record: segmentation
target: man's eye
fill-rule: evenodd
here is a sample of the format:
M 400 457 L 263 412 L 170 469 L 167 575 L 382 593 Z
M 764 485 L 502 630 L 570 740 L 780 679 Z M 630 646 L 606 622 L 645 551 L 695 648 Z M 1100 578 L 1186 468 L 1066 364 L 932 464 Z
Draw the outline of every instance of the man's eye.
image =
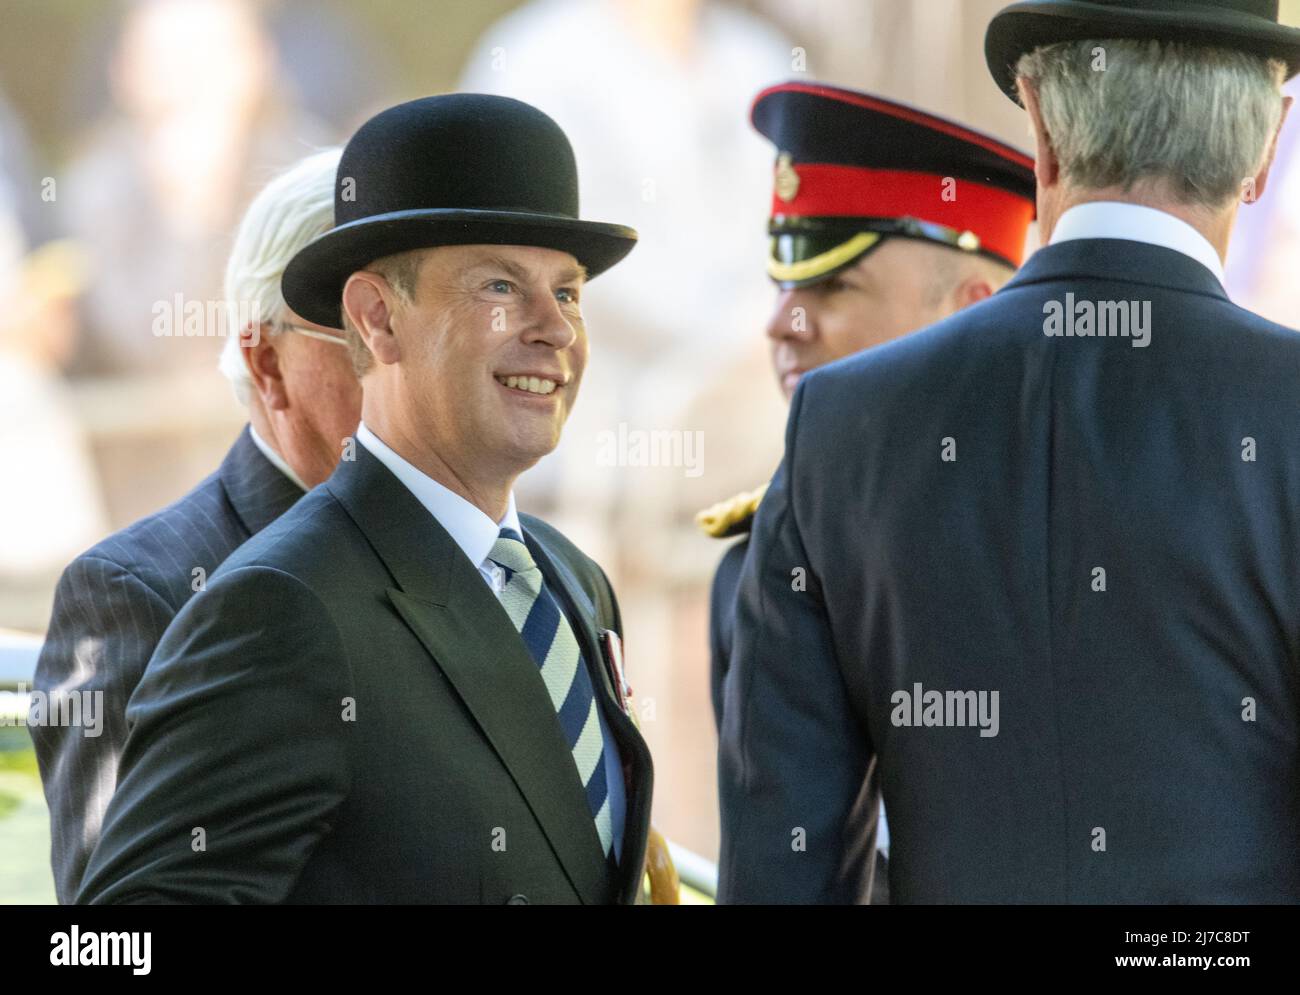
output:
M 504 280 L 493 280 L 488 285 L 488 289 L 496 293 L 509 293 L 513 290 L 514 286 L 510 281 Z
M 562 303 L 571 304 L 578 304 L 578 294 L 576 290 L 564 288 L 556 292 L 557 299 Z

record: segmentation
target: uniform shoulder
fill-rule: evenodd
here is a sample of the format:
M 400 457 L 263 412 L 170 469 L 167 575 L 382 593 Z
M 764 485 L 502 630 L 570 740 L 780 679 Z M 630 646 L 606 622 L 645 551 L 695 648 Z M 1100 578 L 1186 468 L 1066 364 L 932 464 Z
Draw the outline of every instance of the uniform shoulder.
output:
M 754 516 L 768 487 L 766 483 L 757 488 L 737 494 L 698 512 L 695 517 L 696 526 L 707 535 L 716 538 L 727 538 L 748 533 L 751 529 Z

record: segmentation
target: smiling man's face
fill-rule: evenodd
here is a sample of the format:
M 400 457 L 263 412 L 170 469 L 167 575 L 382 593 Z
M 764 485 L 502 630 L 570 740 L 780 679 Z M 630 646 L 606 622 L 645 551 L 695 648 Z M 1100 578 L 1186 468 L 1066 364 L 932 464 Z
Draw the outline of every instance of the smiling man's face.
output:
M 519 246 L 443 246 L 426 251 L 421 264 L 413 303 L 396 315 L 393 327 L 402 348 L 402 392 L 410 409 L 407 421 L 432 437 L 434 451 L 454 469 L 489 466 L 503 472 L 522 472 L 557 447 L 587 362 L 588 344 L 580 308 L 584 272 L 573 256 L 558 250 Z

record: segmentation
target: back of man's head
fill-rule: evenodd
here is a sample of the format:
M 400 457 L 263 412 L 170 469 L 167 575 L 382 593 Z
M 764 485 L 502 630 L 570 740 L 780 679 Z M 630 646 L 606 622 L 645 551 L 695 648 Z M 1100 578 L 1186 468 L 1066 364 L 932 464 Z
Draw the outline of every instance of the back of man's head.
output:
M 1216 213 L 1238 199 L 1248 188 L 1267 160 L 1283 109 L 1281 90 L 1286 70 L 1281 61 L 1229 49 L 1149 40 L 1091 40 L 1053 44 L 1023 56 L 1017 66 L 1018 74 L 1036 93 L 1042 119 L 1059 163 L 1061 184 L 1078 192 L 1117 189 Z

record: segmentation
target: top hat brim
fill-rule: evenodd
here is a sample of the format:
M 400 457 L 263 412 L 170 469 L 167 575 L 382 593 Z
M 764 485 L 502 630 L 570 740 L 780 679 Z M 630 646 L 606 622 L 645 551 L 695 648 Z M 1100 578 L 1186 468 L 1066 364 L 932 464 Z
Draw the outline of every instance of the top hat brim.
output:
M 1018 102 L 1015 67 L 1022 56 L 1042 46 L 1068 41 L 1122 39 L 1175 41 L 1237 49 L 1286 62 L 1288 79 L 1300 72 L 1300 30 L 1223 8 L 1200 5 L 1191 0 L 1150 0 L 1142 8 L 1126 8 L 1078 0 L 1028 0 L 1010 5 L 994 17 L 986 33 L 985 48 L 987 64 L 998 86 L 1013 100 Z
M 283 274 L 281 287 L 284 300 L 293 311 L 312 322 L 329 327 L 341 327 L 341 294 L 348 276 L 381 258 L 412 249 L 442 246 L 480 244 L 537 246 L 570 253 L 585 269 L 590 280 L 623 259 L 636 244 L 637 232 L 626 226 L 537 213 L 460 209 L 415 209 L 372 216 L 331 229 L 307 245 L 291 259 Z

